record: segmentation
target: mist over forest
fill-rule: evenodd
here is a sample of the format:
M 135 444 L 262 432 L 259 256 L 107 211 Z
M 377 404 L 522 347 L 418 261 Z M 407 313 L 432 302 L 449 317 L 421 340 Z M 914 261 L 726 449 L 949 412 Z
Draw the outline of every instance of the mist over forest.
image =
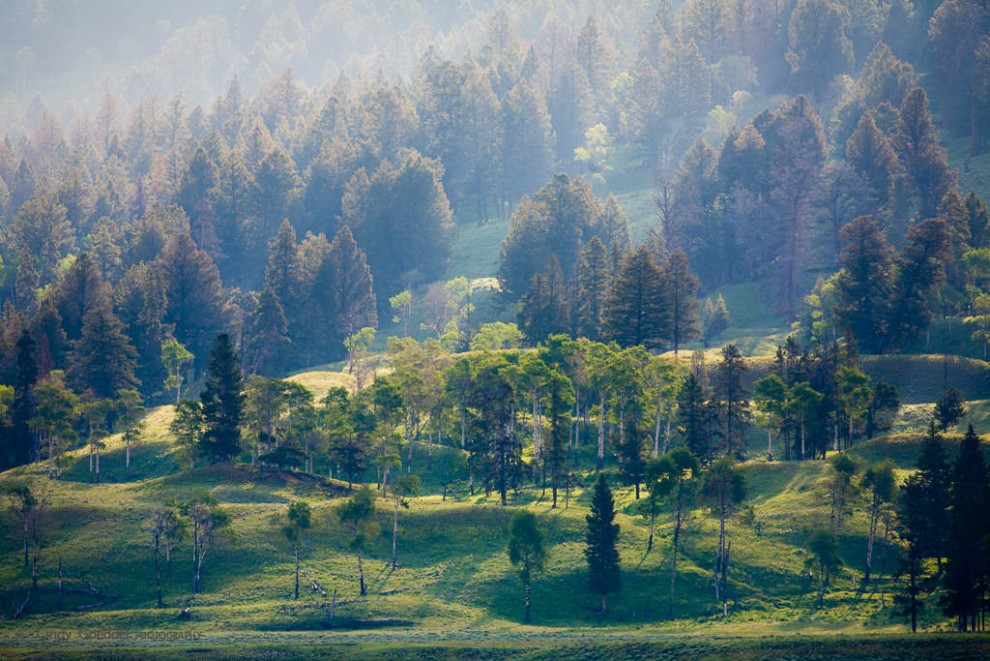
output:
M 17 621 L 64 612 L 61 555 L 56 582 L 49 545 L 95 579 L 69 599 L 83 626 L 104 626 L 112 602 L 130 617 L 154 617 L 183 600 L 182 622 L 207 609 L 230 630 L 314 632 L 333 627 L 339 587 L 345 629 L 381 628 L 389 645 L 408 627 L 431 632 L 516 624 L 525 589 L 524 620 L 567 632 L 584 627 L 730 627 L 798 623 L 816 636 L 846 631 L 891 633 L 904 656 L 935 653 L 898 637 L 910 631 L 986 631 L 990 519 L 981 512 L 990 487 L 982 434 L 990 431 L 990 6 L 985 0 L 329 0 L 262 1 L 7 0 L 0 3 L 0 465 L 0 517 L 14 533 L 0 540 L 0 621 L 0 635 L 21 636 Z M 173 545 L 193 557 L 192 588 L 166 571 Z M 124 568 L 118 577 L 80 551 L 103 545 Z M 93 526 L 75 521 L 68 494 L 85 500 Z

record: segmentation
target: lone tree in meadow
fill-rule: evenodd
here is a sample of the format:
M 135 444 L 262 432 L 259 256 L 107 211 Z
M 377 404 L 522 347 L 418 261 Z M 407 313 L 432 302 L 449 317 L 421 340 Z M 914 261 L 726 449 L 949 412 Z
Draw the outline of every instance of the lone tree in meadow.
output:
M 531 619 L 531 582 L 532 574 L 543 571 L 547 556 L 547 552 L 543 544 L 543 535 L 537 525 L 536 517 L 532 512 L 521 510 L 516 512 L 510 523 L 510 537 L 508 549 L 509 558 L 512 565 L 518 567 L 520 579 L 524 586 L 525 592 L 525 607 L 524 622 L 529 623 Z
M 613 523 L 615 515 L 614 500 L 603 473 L 599 473 L 599 477 L 595 487 L 590 514 L 586 515 L 587 526 L 585 554 L 588 566 L 588 584 L 591 591 L 601 596 L 601 617 L 607 611 L 607 594 L 621 590 L 620 560 L 616 545 L 619 532 L 619 525 Z
M 229 525 L 230 521 L 229 514 L 220 508 L 216 500 L 206 491 L 197 492 L 191 501 L 183 505 L 181 510 L 189 519 L 192 525 L 193 561 L 193 593 L 199 593 L 201 586 L 202 571 L 207 553 L 216 543 L 219 531 Z
M 418 476 L 414 475 L 405 475 L 398 478 L 393 485 L 392 489 L 391 498 L 394 506 L 393 529 L 391 566 L 393 570 L 397 568 L 398 513 L 401 506 L 408 509 L 409 505 L 407 498 L 418 494 L 420 489 L 420 480 Z
M 350 534 L 350 547 L 355 553 L 358 563 L 360 595 L 365 597 L 367 593 L 363 570 L 363 553 L 374 522 L 375 507 L 374 502 L 374 493 L 369 486 L 364 486 L 352 495 L 338 510 L 338 516 L 340 521 L 347 529 Z
M 965 400 L 964 396 L 958 388 L 953 387 L 949 387 L 935 402 L 933 414 L 938 426 L 939 431 L 944 432 L 957 425 L 966 413 Z
M 299 585 L 300 547 L 305 530 L 311 528 L 311 509 L 305 501 L 294 501 L 289 504 L 287 515 L 287 525 L 283 528 L 283 532 L 289 542 L 293 544 L 295 572 L 294 593 L 294 600 L 299 598 Z
M 213 463 L 229 461 L 236 457 L 241 451 L 241 422 L 243 406 L 242 377 L 239 366 L 239 362 L 229 335 L 221 333 L 216 339 L 211 350 L 205 387 L 201 395 L 201 400 L 204 429 L 199 441 L 199 451 Z
M 811 553 L 806 562 L 807 568 L 818 575 L 818 599 L 817 608 L 822 609 L 825 590 L 829 583 L 831 577 L 838 571 L 842 564 L 837 552 L 837 545 L 835 537 L 829 530 L 822 528 L 815 528 L 808 536 L 808 547 Z

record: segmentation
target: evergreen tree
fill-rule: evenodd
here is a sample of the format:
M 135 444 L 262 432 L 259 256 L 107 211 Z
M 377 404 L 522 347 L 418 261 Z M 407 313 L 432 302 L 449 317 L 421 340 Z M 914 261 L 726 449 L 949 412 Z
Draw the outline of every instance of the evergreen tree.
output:
M 546 407 L 550 436 L 549 443 L 544 452 L 544 459 L 551 475 L 552 493 L 552 508 L 556 508 L 558 492 L 565 466 L 571 434 L 571 417 L 569 412 L 575 401 L 572 383 L 568 377 L 555 370 L 552 371 L 546 384 Z
M 29 421 L 35 417 L 36 402 L 34 396 L 34 388 L 38 381 L 39 373 L 36 358 L 36 342 L 25 328 L 16 342 L 15 374 L 13 398 L 10 410 L 11 426 L 9 430 L 4 430 L 7 443 L 2 457 L 4 468 L 25 464 L 35 459 L 37 449 L 34 437 L 29 426 Z
M 89 310 L 84 318 L 81 337 L 72 343 L 72 350 L 70 354 L 68 376 L 78 391 L 89 390 L 98 398 L 111 399 L 121 389 L 135 388 L 140 384 L 134 375 L 137 364 L 137 354 L 124 331 L 123 325 L 107 303 Z
M 661 277 L 664 282 L 663 291 L 665 292 L 670 312 L 670 338 L 676 356 L 681 343 L 696 339 L 700 334 L 698 312 L 699 306 L 696 296 L 700 284 L 697 278 L 689 269 L 687 256 L 680 250 L 674 250 L 669 256 L 661 269 Z
M 947 431 L 949 427 L 954 427 L 959 423 L 962 417 L 966 415 L 965 399 L 962 393 L 958 388 L 950 387 L 936 400 L 934 408 L 933 416 L 938 425 L 939 430 L 943 432 Z
M 949 552 L 949 511 L 951 503 L 950 494 L 952 475 L 947 452 L 933 419 L 929 424 L 928 430 L 919 453 L 917 466 L 920 486 L 924 494 L 924 508 L 922 512 L 926 533 L 922 539 L 924 557 L 934 557 L 941 572 L 943 559 Z
M 735 345 L 729 344 L 722 349 L 722 360 L 717 366 L 715 380 L 714 397 L 718 404 L 718 408 L 724 433 L 724 444 L 725 455 L 732 457 L 734 452 L 743 450 L 745 434 L 750 424 L 748 393 L 743 381 L 747 366 Z
M 78 257 L 58 285 L 56 296 L 58 310 L 66 336 L 69 341 L 76 341 L 82 336 L 83 322 L 86 313 L 97 307 L 107 306 L 111 303 L 110 289 L 106 283 L 93 256 L 86 251 Z
M 270 376 L 283 370 L 285 363 L 285 353 L 290 343 L 288 335 L 288 323 L 281 303 L 272 288 L 266 286 L 259 298 L 257 306 L 250 318 L 249 325 L 248 345 L 250 372 Z
M 682 434 L 684 445 L 697 457 L 703 461 L 707 461 L 713 449 L 710 444 L 710 433 L 712 425 L 712 416 L 713 412 L 708 401 L 708 396 L 702 380 L 692 371 L 686 378 L 678 396 L 678 411 L 677 416 L 678 428 Z
M 841 229 L 841 236 L 845 244 L 839 257 L 842 268 L 837 282 L 839 297 L 836 313 L 841 323 L 852 333 L 861 349 L 868 353 L 875 353 L 880 350 L 893 294 L 895 271 L 894 252 L 883 233 L 870 216 L 860 216 Z
M 669 309 L 665 304 L 664 282 L 646 247 L 641 246 L 626 257 L 609 293 L 605 309 L 605 335 L 624 347 L 639 345 L 658 347 L 669 338 Z
M 605 309 L 609 284 L 608 262 L 605 244 L 597 237 L 593 237 L 586 247 L 582 250 L 580 267 L 578 273 L 578 286 L 574 325 L 579 336 L 595 340 L 599 339 L 603 329 Z
M 886 209 L 892 202 L 891 197 L 894 193 L 900 168 L 900 162 L 885 135 L 877 126 L 872 114 L 865 112 L 845 145 L 845 157 L 847 162 L 869 185 L 872 195 L 877 201 L 878 207 Z
M 941 147 L 938 135 L 930 113 L 928 97 L 923 88 L 915 88 L 905 97 L 900 109 L 896 129 L 892 140 L 894 148 L 912 183 L 919 200 L 919 209 L 922 220 L 935 216 L 938 203 L 952 185 L 954 177 L 949 169 L 945 150 Z
M 501 202 L 499 210 L 506 206 L 513 209 L 523 195 L 530 195 L 535 192 L 534 182 L 544 181 L 552 174 L 553 160 L 553 132 L 545 99 L 538 89 L 525 80 L 519 82 L 502 101 L 499 119 L 498 146 L 498 161 Z
M 786 57 L 791 67 L 791 73 L 800 88 L 810 90 L 817 98 L 821 98 L 828 82 L 833 78 L 850 70 L 855 62 L 852 44 L 845 33 L 851 20 L 847 9 L 828 0 L 799 0 L 790 17 L 788 28 L 789 46 Z
M 199 249 L 188 234 L 180 233 L 170 239 L 156 261 L 156 267 L 162 276 L 165 287 L 167 307 L 162 323 L 172 325 L 175 338 L 187 347 L 197 358 L 197 362 L 207 356 L 213 339 L 225 323 L 225 306 L 223 298 L 223 288 L 218 268 L 207 253 Z
M 600 617 L 604 617 L 607 606 L 607 594 L 621 590 L 620 559 L 616 546 L 619 532 L 619 525 L 613 523 L 615 515 L 614 500 L 603 473 L 599 473 L 592 500 L 590 514 L 586 515 L 587 526 L 585 555 L 588 566 L 588 585 L 590 590 L 601 597 L 601 606 Z
M 896 520 L 896 533 L 906 547 L 900 574 L 907 574 L 909 583 L 903 600 L 907 601 L 907 610 L 910 616 L 912 633 L 916 632 L 919 611 L 923 605 L 920 598 L 923 588 L 924 564 L 926 537 L 929 531 L 926 513 L 927 498 L 919 474 L 910 475 L 902 489 L 898 505 L 898 516 Z
M 577 271 L 581 245 L 597 233 L 601 210 L 587 183 L 580 179 L 572 179 L 564 174 L 555 174 L 546 185 L 531 198 L 523 198 L 510 218 L 510 229 L 501 245 L 498 277 L 502 288 L 513 301 L 527 292 L 533 276 L 545 268 L 551 254 L 556 255 L 565 278 L 571 280 Z
M 712 340 L 730 326 L 730 318 L 729 311 L 723 296 L 720 292 L 713 302 L 711 298 L 706 298 L 701 307 L 702 337 L 706 349 L 711 344 Z
M 988 531 L 988 517 L 985 505 L 990 494 L 985 456 L 980 444 L 980 440 L 970 424 L 961 444 L 959 453 L 953 468 L 948 543 L 948 558 L 944 584 L 947 591 L 942 605 L 946 614 L 955 616 L 959 631 L 978 631 L 981 627 L 982 593 L 987 577 L 988 565 L 984 546 Z
M 333 325 L 340 339 L 350 336 L 363 327 L 377 327 L 377 301 L 373 285 L 373 280 L 364 251 L 360 249 L 354 239 L 349 227 L 345 226 L 333 239 L 321 270 L 329 269 L 328 277 L 317 276 L 317 283 L 322 283 L 329 280 L 333 289 L 314 291 L 316 297 L 332 297 L 332 308 L 336 313 Z
M 950 230 L 944 220 L 935 218 L 923 221 L 912 227 L 907 234 L 908 241 L 897 260 L 898 270 L 888 318 L 883 327 L 885 335 L 880 346 L 881 353 L 898 348 L 926 328 L 932 319 L 933 312 L 928 302 L 930 293 L 945 281 L 945 265 L 948 260 L 950 245 Z
M 566 286 L 557 256 L 551 255 L 545 271 L 534 276 L 529 290 L 522 300 L 519 316 L 519 325 L 530 342 L 534 345 L 544 340 L 548 335 L 566 333 L 570 330 L 569 307 L 566 295 Z
M 203 432 L 198 444 L 198 452 L 212 462 L 225 462 L 236 458 L 241 450 L 241 422 L 243 406 L 242 378 L 237 357 L 229 335 L 221 334 L 216 337 L 210 352 L 206 382 L 200 397 L 203 417 Z

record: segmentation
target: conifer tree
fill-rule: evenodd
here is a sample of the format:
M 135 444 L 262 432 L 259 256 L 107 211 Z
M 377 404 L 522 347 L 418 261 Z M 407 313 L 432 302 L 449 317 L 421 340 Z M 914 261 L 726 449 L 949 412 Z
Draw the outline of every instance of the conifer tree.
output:
M 748 393 L 743 381 L 743 376 L 746 371 L 746 365 L 734 344 L 728 344 L 722 350 L 722 360 L 717 367 L 715 379 L 714 396 L 717 401 L 724 435 L 724 448 L 726 455 L 730 456 L 744 445 L 744 435 L 750 424 Z
M 892 248 L 874 220 L 869 216 L 860 216 L 842 228 L 841 233 L 844 245 L 839 257 L 839 262 L 842 267 L 837 283 L 839 296 L 836 312 L 842 325 L 850 330 L 862 350 L 868 353 L 879 352 L 885 334 L 891 300 L 894 292 L 895 258 Z
M 905 97 L 900 109 L 896 128 L 893 138 L 893 146 L 911 181 L 919 200 L 919 211 L 923 219 L 934 217 L 938 203 L 951 186 L 954 178 L 948 167 L 947 155 L 940 142 L 929 108 L 928 96 L 922 88 L 915 88 Z
M 605 244 L 597 237 L 593 237 L 581 253 L 581 262 L 578 274 L 578 283 L 577 300 L 575 304 L 575 325 L 578 336 L 596 340 L 600 337 L 603 329 L 606 300 L 609 284 L 608 263 Z
M 559 262 L 555 255 L 551 255 L 545 271 L 534 276 L 529 290 L 522 300 L 522 307 L 519 314 L 520 326 L 530 342 L 534 345 L 552 334 L 568 333 L 570 329 L 569 307 L 566 295 L 566 286 Z
M 210 352 L 206 382 L 200 397 L 203 417 L 203 431 L 198 444 L 198 452 L 212 462 L 225 462 L 236 458 L 241 450 L 241 422 L 243 406 L 242 379 L 239 362 L 229 335 L 221 333 L 215 340 Z
M 944 584 L 946 589 L 943 605 L 944 612 L 955 617 L 959 631 L 977 631 L 981 625 L 980 618 L 983 585 L 987 577 L 988 566 L 984 545 L 988 531 L 988 516 L 985 505 L 990 495 L 986 463 L 980 440 L 970 424 L 963 439 L 952 473 L 947 564 Z
M 607 607 L 607 594 L 621 590 L 620 559 L 616 546 L 619 532 L 619 525 L 613 523 L 615 515 L 614 500 L 603 473 L 599 473 L 592 500 L 590 514 L 586 515 L 587 526 L 585 555 L 588 566 L 588 586 L 591 591 L 600 596 L 601 602 L 600 617 L 604 617 Z
M 35 417 L 36 403 L 34 396 L 34 388 L 38 381 L 39 373 L 36 358 L 36 344 L 28 330 L 24 329 L 16 343 L 14 394 L 10 412 L 11 426 L 9 433 L 9 447 L 5 449 L 3 458 L 5 467 L 20 465 L 31 462 L 37 449 L 34 437 L 29 426 L 29 421 Z
M 81 337 L 72 343 L 72 350 L 70 354 L 68 375 L 72 383 L 79 391 L 90 390 L 98 398 L 109 399 L 114 397 L 118 390 L 135 388 L 140 384 L 134 374 L 137 364 L 137 353 L 124 331 L 123 325 L 110 308 L 109 302 L 87 310 L 83 323 Z
M 700 284 L 696 276 L 690 271 L 687 257 L 683 251 L 674 249 L 661 269 L 661 277 L 664 283 L 663 289 L 670 312 L 670 339 L 676 356 L 681 344 L 696 339 L 700 335 L 698 314 L 699 306 L 696 296 Z
M 284 368 L 285 353 L 290 341 L 288 334 L 288 322 L 279 298 L 270 286 L 266 286 L 259 298 L 257 306 L 253 313 L 249 322 L 250 331 L 248 337 L 250 372 L 268 376 L 275 375 Z
M 360 249 L 354 239 L 349 227 L 345 226 L 334 238 L 330 246 L 330 250 L 324 261 L 323 269 L 329 267 L 331 276 L 318 281 L 328 280 L 332 282 L 333 289 L 329 291 L 316 292 L 317 296 L 332 296 L 336 315 L 334 320 L 337 333 L 340 339 L 350 336 L 363 327 L 377 327 L 377 301 L 373 287 L 373 280 L 364 251 Z
M 654 264 L 646 246 L 641 246 L 626 257 L 609 293 L 605 310 L 605 320 L 606 336 L 624 347 L 643 345 L 650 347 L 660 346 L 669 336 L 669 310 L 665 304 L 664 285 L 660 271 Z

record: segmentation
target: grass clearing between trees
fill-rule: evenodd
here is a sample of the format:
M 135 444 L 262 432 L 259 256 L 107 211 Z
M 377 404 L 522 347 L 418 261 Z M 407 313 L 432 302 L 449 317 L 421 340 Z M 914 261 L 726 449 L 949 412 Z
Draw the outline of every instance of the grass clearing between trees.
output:
M 31 658 L 43 652 L 51 658 L 165 658 L 180 653 L 196 658 L 231 658 L 270 651 L 280 657 L 401 658 L 663 658 L 686 654 L 696 658 L 832 657 L 867 658 L 973 658 L 987 648 L 982 640 L 958 636 L 907 636 L 904 619 L 894 614 L 894 548 L 874 565 L 875 581 L 862 584 L 868 522 L 865 497 L 855 494 L 838 540 L 842 567 L 827 588 L 824 609 L 816 609 L 817 590 L 807 576 L 806 531 L 828 518 L 826 462 L 768 462 L 761 457 L 766 434 L 752 434 L 749 461 L 741 465 L 749 489 L 743 512 L 727 522 L 731 546 L 729 618 L 723 620 L 713 592 L 712 565 L 718 538 L 718 519 L 698 504 L 692 506 L 682 531 L 673 619 L 667 617 L 673 525 L 665 508 L 658 518 L 653 551 L 646 553 L 648 527 L 630 486 L 620 486 L 612 464 L 607 467 L 616 502 L 623 589 L 609 597 L 609 611 L 601 626 L 585 582 L 584 531 L 594 473 L 587 469 L 557 510 L 550 509 L 550 493 L 531 480 L 501 509 L 495 495 L 469 494 L 464 466 L 448 460 L 461 453 L 459 447 L 416 445 L 411 468 L 423 478 L 423 490 L 399 516 L 398 569 L 390 569 L 392 503 L 378 499 L 375 531 L 364 560 L 369 596 L 358 595 L 357 562 L 334 511 L 348 490 L 345 482 L 244 464 L 188 467 L 179 463 L 167 429 L 172 406 L 149 411 L 143 440 L 132 447 L 132 474 L 126 477 L 121 438 L 110 437 L 103 452 L 101 483 L 89 483 L 87 450 L 69 452 L 61 481 L 48 481 L 43 464 L 25 466 L 0 475 L 3 483 L 26 482 L 50 495 L 51 504 L 39 562 L 39 588 L 21 619 L 10 619 L 30 588 L 30 570 L 23 567 L 21 541 L 14 526 L 0 540 L 0 648 L 5 658 Z M 207 490 L 231 516 L 231 525 L 209 552 L 203 572 L 203 591 L 193 595 L 189 536 L 179 544 L 163 574 L 164 608 L 157 610 L 148 517 L 157 503 L 186 500 L 197 488 Z M 522 587 L 506 553 L 508 520 L 517 506 L 533 510 L 546 537 L 550 560 L 532 584 L 533 626 L 522 626 Z M 863 464 L 890 457 L 901 471 L 912 470 L 920 440 L 916 431 L 858 443 L 852 451 Z M 288 503 L 299 498 L 310 504 L 314 525 L 303 538 L 300 599 L 292 599 L 293 550 L 281 531 Z M 314 391 L 348 381 L 343 374 L 313 371 L 293 377 Z M 930 634 L 948 628 L 933 600 L 921 621 Z M 585 467 L 593 466 L 593 434 L 585 435 L 578 461 Z M 938 360 L 909 362 L 911 379 L 938 367 Z M 459 472 L 444 502 L 440 467 Z M 60 557 L 63 567 L 63 606 L 57 609 L 56 567 Z M 982 422 L 987 417 L 986 402 L 971 402 L 969 417 Z M 904 412 L 905 426 L 919 418 L 921 402 Z M 335 589 L 334 622 L 328 617 Z

